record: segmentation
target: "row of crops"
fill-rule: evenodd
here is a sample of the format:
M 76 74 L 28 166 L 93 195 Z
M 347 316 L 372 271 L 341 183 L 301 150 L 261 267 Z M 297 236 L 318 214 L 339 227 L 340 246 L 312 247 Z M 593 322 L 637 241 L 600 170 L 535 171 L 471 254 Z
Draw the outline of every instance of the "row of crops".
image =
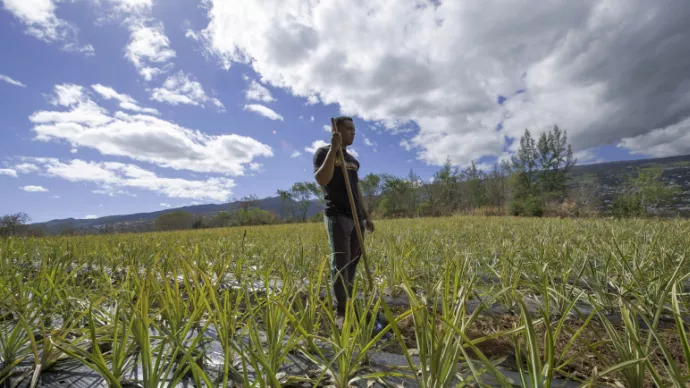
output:
M 504 218 L 455 217 L 451 218 L 379 221 L 366 242 L 374 283 L 370 291 L 361 265 L 358 282 L 359 297 L 354 302 L 342 327 L 337 326 L 330 300 L 328 245 L 322 223 L 143 234 L 0 240 L 0 381 L 8 386 L 75 386 L 93 384 L 111 387 L 208 386 L 287 386 L 416 385 L 426 387 L 459 386 L 557 386 L 687 386 L 690 379 L 690 343 L 687 336 L 690 304 L 689 223 L 684 221 L 540 220 Z M 379 310 L 391 323 L 382 334 L 372 335 L 374 322 L 361 312 Z

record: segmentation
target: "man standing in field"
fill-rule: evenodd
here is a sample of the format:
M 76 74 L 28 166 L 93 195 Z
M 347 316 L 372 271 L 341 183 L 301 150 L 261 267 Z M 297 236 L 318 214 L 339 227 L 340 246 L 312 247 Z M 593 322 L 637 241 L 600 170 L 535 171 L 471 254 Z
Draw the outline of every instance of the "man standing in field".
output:
M 331 276 L 334 283 L 333 288 L 336 300 L 336 321 L 340 320 L 344 317 L 347 300 L 353 297 L 352 290 L 357 266 L 362 253 L 360 242 L 357 236 L 355 225 L 340 161 L 337 156 L 337 150 L 341 149 L 343 153 L 357 214 L 361 224 L 360 228 L 363 234 L 365 230 L 374 232 L 374 225 L 362 204 L 364 203 L 359 185 L 358 172 L 360 165 L 356 158 L 351 154 L 347 152 L 347 147 L 353 144 L 355 136 L 355 127 L 351 117 L 337 117 L 335 121 L 337 130 L 332 133 L 330 145 L 323 146 L 316 150 L 313 160 L 316 181 L 324 190 L 325 208 L 324 216 L 331 252 Z M 379 331 L 382 327 L 380 321 L 375 330 Z

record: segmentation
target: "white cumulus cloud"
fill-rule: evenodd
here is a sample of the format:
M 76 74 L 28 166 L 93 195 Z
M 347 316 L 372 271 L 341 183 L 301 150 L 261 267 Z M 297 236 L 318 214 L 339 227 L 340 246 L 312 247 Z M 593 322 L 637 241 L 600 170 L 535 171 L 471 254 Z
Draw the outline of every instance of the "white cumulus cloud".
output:
M 204 90 L 201 84 L 182 71 L 179 71 L 167 78 L 162 87 L 153 89 L 151 93 L 151 100 L 167 103 L 172 105 L 185 104 L 204 107 L 206 103 L 210 103 L 217 107 L 221 111 L 225 109 L 223 104 L 216 98 L 209 97 Z
M 448 156 L 456 164 L 465 165 L 484 156 L 501 156 L 508 138 L 518 138 L 527 127 L 536 135 L 557 124 L 567 131 L 575 152 L 655 132 L 683 139 L 675 126 L 690 116 L 690 83 L 686 82 L 690 67 L 690 23 L 690 2 L 679 0 L 656 2 L 644 0 L 527 1 L 503 1 L 499 4 L 461 1 L 420 1 L 354 2 L 342 0 L 323 2 L 300 0 L 238 1 L 231 7 L 223 0 L 207 0 L 209 23 L 198 35 L 205 48 L 226 69 L 235 62 L 251 66 L 266 84 L 286 90 L 312 103 L 317 95 L 322 104 L 338 104 L 342 113 L 381 123 L 388 130 L 413 132 L 408 142 L 419 158 L 431 164 L 442 164 Z M 499 95 L 507 99 L 498 105 Z
M 318 103 L 319 101 L 318 97 L 314 94 L 310 94 L 307 99 L 306 105 L 314 105 Z
M 47 192 L 48 190 L 42 186 L 28 185 L 29 186 L 25 186 L 21 187 L 22 190 L 28 192 Z
M 166 203 L 160 203 L 160 206 L 166 208 L 171 208 L 172 206 L 170 204 Z
M 152 0 L 109 0 L 107 1 L 113 5 L 114 10 L 120 12 L 124 14 L 143 14 L 151 11 L 152 5 Z
M 222 173 L 232 175 L 243 175 L 246 166 L 258 157 L 269 157 L 274 156 L 271 147 L 250 137 L 234 134 L 208 135 L 147 114 L 133 114 L 120 111 L 111 113 L 94 101 L 94 95 L 85 88 L 77 85 L 56 85 L 53 101 L 56 105 L 66 109 L 52 111 L 48 110 L 35 112 L 28 118 L 34 125 L 33 130 L 36 140 L 45 141 L 63 141 L 74 147 L 85 147 L 94 149 L 105 155 L 126 157 L 137 161 L 153 163 L 162 167 L 208 173 Z
M 258 104 L 248 104 L 244 106 L 244 110 L 252 111 L 259 114 L 272 120 L 278 120 L 282 121 L 284 120 L 283 116 L 282 116 L 271 109 L 265 106 Z
M 291 158 L 296 158 L 300 156 L 302 154 L 298 151 L 296 150 L 291 154 Z
M 312 142 L 311 146 L 305 147 L 305 151 L 314 154 L 318 148 L 329 145 L 330 144 L 322 140 L 317 140 L 313 142 Z
M 606 161 L 602 158 L 598 157 L 596 152 L 591 149 L 585 149 L 587 150 L 582 150 L 574 153 L 573 156 L 576 161 L 577 165 L 583 165 L 596 163 L 600 163 Z
M 4 169 L 0 169 L 0 175 L 5 175 L 15 177 L 17 177 L 17 171 L 13 169 L 9 169 L 3 168 Z
M 78 34 L 79 30 L 72 24 L 56 16 L 56 11 L 59 0 L 2 0 L 3 8 L 13 14 L 21 23 L 25 25 L 27 34 L 48 43 L 62 43 L 61 50 L 82 52 L 92 56 L 95 51 L 92 45 L 80 45 L 78 39 Z
M 373 151 L 373 152 L 377 152 L 377 143 L 370 140 L 368 137 L 364 136 L 363 137 L 363 141 L 365 145 L 371 147 Z
M 153 0 L 95 0 L 100 17 L 96 20 L 99 25 L 106 21 L 115 22 L 125 27 L 129 31 L 130 37 L 124 49 L 124 57 L 132 63 L 139 74 L 145 81 L 150 81 L 170 71 L 174 66 L 173 59 L 177 57 L 176 51 L 172 49 L 170 41 L 166 34 L 163 22 L 152 17 Z
M 690 117 L 682 122 L 663 128 L 658 128 L 651 131 L 651 132 L 632 137 L 622 139 L 618 144 L 618 148 L 627 148 L 632 154 L 653 157 L 666 157 L 670 156 L 690 154 Z
M 251 80 L 249 86 L 245 92 L 246 99 L 264 102 L 271 102 L 275 101 L 270 91 L 264 86 L 255 80 Z
M 120 102 L 120 106 L 122 109 L 129 110 L 135 112 L 149 113 L 150 114 L 158 115 L 159 113 L 156 109 L 150 108 L 143 108 L 139 106 L 137 101 L 130 96 L 126 94 L 121 94 L 115 91 L 113 88 L 99 84 L 96 84 L 91 87 L 105 99 L 114 99 Z
M 176 57 L 176 52 L 170 46 L 169 38 L 165 34 L 163 24 L 159 21 L 141 18 L 130 22 L 129 28 L 130 32 L 130 40 L 125 49 L 125 57 L 133 63 L 142 77 L 148 81 L 165 72 L 171 67 L 167 62 Z
M 29 173 L 39 171 L 38 166 L 35 165 L 30 163 L 21 163 L 14 166 L 15 169 L 21 173 Z
M 98 188 L 95 193 L 114 195 L 128 195 L 128 189 L 136 189 L 154 192 L 170 198 L 181 198 L 203 200 L 225 201 L 232 195 L 232 189 L 235 185 L 234 180 L 226 177 L 214 177 L 203 180 L 191 180 L 179 178 L 168 178 L 162 177 L 151 171 L 142 168 L 136 165 L 116 162 L 99 162 L 79 160 L 62 161 L 54 158 L 25 158 L 26 160 L 41 166 L 42 173 L 50 177 L 60 178 L 72 182 L 82 182 L 95 184 Z
M 55 85 L 54 90 L 54 94 L 50 100 L 51 104 L 56 106 L 69 107 L 75 105 L 81 105 L 90 102 L 90 98 L 86 95 L 82 86 L 74 84 L 61 84 L 59 85 Z

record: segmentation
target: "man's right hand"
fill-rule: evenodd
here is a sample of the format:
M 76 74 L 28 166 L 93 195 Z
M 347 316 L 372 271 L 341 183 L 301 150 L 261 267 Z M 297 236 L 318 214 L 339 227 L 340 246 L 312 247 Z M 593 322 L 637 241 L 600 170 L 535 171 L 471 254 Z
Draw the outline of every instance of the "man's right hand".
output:
M 332 149 L 337 150 L 341 149 L 342 141 L 342 137 L 340 133 L 336 131 L 332 133 L 331 140 L 331 145 Z

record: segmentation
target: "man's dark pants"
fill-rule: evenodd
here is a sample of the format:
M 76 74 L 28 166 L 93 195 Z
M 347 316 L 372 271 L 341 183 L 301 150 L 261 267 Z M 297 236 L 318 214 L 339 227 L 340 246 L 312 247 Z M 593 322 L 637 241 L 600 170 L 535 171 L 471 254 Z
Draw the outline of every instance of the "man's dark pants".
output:
M 357 265 L 361 256 L 361 246 L 357 236 L 355 225 L 353 218 L 343 215 L 324 216 L 331 252 L 331 278 L 334 283 L 333 288 L 336 300 L 336 313 L 344 315 L 347 299 L 352 297 L 352 289 L 355 277 Z M 365 233 L 364 223 L 360 221 L 362 234 Z

